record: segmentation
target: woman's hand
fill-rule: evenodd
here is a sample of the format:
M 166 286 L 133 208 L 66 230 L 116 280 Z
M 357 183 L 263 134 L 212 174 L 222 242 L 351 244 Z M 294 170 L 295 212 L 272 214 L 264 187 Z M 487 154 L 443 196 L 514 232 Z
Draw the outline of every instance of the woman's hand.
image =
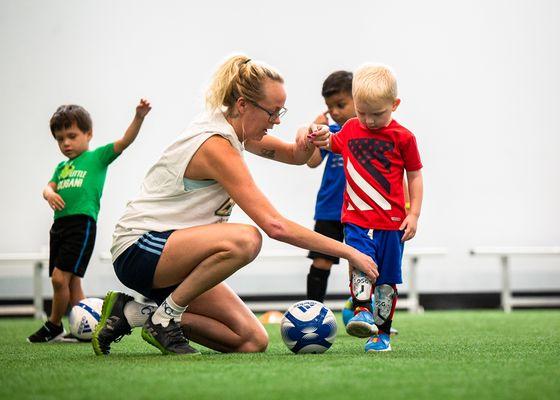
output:
M 355 253 L 348 259 L 350 267 L 350 275 L 352 269 L 357 269 L 365 273 L 372 283 L 374 283 L 379 275 L 378 268 L 377 264 L 373 260 L 370 256 L 365 255 L 357 250 L 355 250 Z

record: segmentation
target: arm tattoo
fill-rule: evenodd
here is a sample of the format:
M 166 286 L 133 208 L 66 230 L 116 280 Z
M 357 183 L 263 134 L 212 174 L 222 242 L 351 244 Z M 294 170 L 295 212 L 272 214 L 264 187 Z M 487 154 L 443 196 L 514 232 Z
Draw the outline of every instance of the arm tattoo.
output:
M 265 149 L 261 149 L 261 156 L 266 158 L 273 159 L 275 158 L 275 150 Z

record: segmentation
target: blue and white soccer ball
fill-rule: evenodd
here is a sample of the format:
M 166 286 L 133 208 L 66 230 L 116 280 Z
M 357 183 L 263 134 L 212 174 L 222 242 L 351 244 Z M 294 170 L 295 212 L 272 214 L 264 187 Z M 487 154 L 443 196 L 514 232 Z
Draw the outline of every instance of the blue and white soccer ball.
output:
M 82 300 L 71 309 L 69 316 L 70 331 L 72 335 L 81 340 L 91 340 L 92 334 L 100 319 L 102 310 L 103 300 L 98 298 L 87 298 Z
M 298 354 L 307 353 L 322 353 L 329 349 L 333 343 L 336 337 L 337 329 L 336 319 L 332 311 L 319 302 L 311 300 L 306 300 L 293 304 L 285 313 L 280 325 L 282 338 L 287 347 L 293 352 Z

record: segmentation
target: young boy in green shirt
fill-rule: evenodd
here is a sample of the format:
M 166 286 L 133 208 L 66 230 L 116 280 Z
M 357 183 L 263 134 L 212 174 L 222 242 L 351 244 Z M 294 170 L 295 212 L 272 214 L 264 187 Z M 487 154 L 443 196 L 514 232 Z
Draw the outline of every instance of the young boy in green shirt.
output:
M 61 151 L 69 159 L 58 164 L 52 177 L 43 192 L 43 197 L 54 211 L 54 222 L 50 231 L 49 273 L 53 287 L 53 298 L 51 315 L 46 323 L 37 331 L 27 338 L 28 342 L 35 343 L 53 342 L 62 340 L 65 334 L 62 324 L 62 318 L 69 305 L 75 305 L 85 297 L 81 285 L 81 279 L 84 275 L 94 247 L 96 232 L 96 222 L 108 166 L 135 140 L 145 117 L 151 109 L 150 103 L 145 99 L 141 99 L 132 122 L 121 139 L 90 151 L 89 144 L 92 137 L 92 122 L 89 114 L 82 106 L 72 105 L 63 105 L 58 108 L 50 120 L 50 129 Z

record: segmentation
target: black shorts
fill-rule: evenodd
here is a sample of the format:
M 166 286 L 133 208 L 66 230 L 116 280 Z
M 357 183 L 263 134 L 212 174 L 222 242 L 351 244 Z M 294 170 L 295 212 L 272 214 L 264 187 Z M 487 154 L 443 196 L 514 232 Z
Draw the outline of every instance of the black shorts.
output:
M 50 233 L 49 277 L 51 276 L 55 267 L 63 271 L 70 272 L 79 277 L 83 277 L 85 273 L 94 248 L 96 233 L 96 222 L 92 217 L 85 215 L 73 215 L 62 217 L 55 220 L 51 228 Z
M 336 240 L 340 242 L 344 242 L 344 229 L 343 225 L 340 221 L 332 220 L 317 220 L 315 224 L 314 231 L 328 237 Z M 312 259 L 321 258 L 331 261 L 335 264 L 339 264 L 340 258 L 313 251 L 308 252 L 308 258 Z
M 113 264 L 115 272 L 119 280 L 127 287 L 134 290 L 159 305 L 173 292 L 178 285 L 175 285 L 164 288 L 152 288 L 153 284 L 153 279 L 157 265 L 163 249 L 168 238 L 175 231 L 172 230 L 163 232 L 147 232 L 117 257 Z

